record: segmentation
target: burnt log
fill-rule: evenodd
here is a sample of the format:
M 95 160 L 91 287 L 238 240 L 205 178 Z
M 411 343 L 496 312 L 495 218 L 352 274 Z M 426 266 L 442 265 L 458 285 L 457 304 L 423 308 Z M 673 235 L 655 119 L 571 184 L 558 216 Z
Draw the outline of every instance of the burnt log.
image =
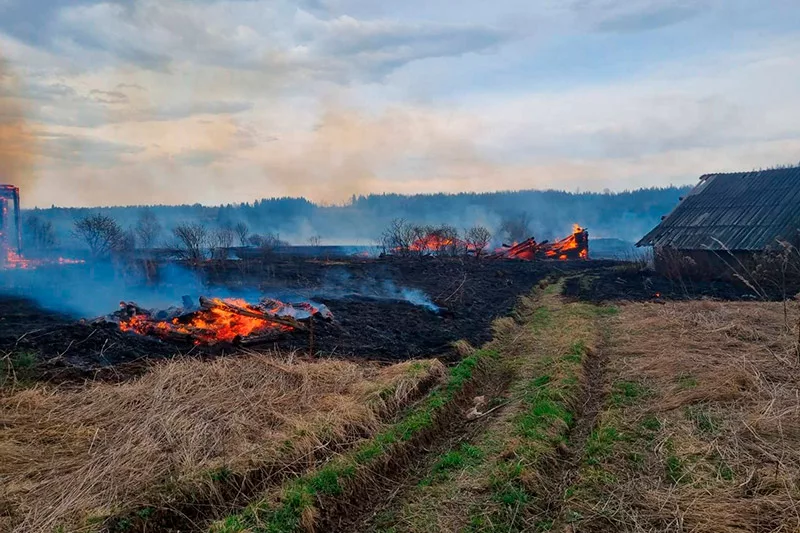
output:
M 255 318 L 275 323 L 301 330 L 307 330 L 306 326 L 295 319 L 290 317 L 283 317 L 272 315 L 246 308 L 217 299 L 211 299 L 200 296 L 200 304 L 202 308 L 210 310 L 213 309 L 221 309 L 233 313 L 248 317 Z
M 268 334 L 256 335 L 252 335 L 240 338 L 235 344 L 242 347 L 249 347 L 256 346 L 276 341 L 285 333 L 283 332 L 273 332 Z

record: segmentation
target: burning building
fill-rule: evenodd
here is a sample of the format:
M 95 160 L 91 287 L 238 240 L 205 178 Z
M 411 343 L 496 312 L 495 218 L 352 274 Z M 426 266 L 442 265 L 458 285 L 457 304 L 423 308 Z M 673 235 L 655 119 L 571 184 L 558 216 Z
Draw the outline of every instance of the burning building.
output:
M 12 185 L 0 185 L 0 265 L 3 266 L 15 261 L 20 257 L 22 245 L 21 236 L 20 211 L 20 203 L 19 188 Z
M 588 230 L 575 223 L 571 236 L 552 242 L 546 241 L 539 243 L 532 237 L 520 243 L 512 245 L 505 245 L 496 251 L 491 257 L 497 258 L 518 259 L 531 261 L 536 260 L 588 260 L 589 245 Z
M 732 272 L 731 266 L 746 267 L 766 254 L 781 250 L 786 243 L 797 246 L 800 235 L 800 167 L 759 171 L 702 175 L 699 182 L 659 224 L 638 242 L 637 246 L 653 247 L 656 270 L 666 275 L 681 273 L 724 277 Z

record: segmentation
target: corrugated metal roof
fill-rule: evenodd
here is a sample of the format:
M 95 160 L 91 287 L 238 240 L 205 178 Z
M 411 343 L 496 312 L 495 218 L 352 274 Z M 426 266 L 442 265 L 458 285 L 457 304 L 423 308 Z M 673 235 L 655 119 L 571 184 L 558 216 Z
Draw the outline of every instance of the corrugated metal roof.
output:
M 800 167 L 749 172 L 705 175 L 700 178 L 700 182 L 660 224 L 638 242 L 636 246 L 672 247 L 687 250 L 698 250 L 703 249 L 736 251 L 761 250 L 777 245 L 778 240 L 793 240 L 800 230 Z

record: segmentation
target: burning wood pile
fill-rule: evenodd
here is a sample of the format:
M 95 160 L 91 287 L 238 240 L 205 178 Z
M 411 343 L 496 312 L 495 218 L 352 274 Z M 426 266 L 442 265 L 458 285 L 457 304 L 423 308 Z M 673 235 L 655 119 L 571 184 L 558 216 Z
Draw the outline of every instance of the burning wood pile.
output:
M 189 297 L 184 297 L 183 306 L 164 309 L 145 309 L 132 302 L 121 302 L 118 312 L 96 319 L 93 323 L 115 323 L 122 330 L 146 336 L 156 337 L 166 341 L 202 345 L 214 345 L 220 343 L 229 343 L 245 346 L 250 346 L 274 340 L 283 335 L 295 331 L 306 331 L 313 327 L 314 318 L 330 320 L 334 317 L 325 305 L 306 302 L 291 304 L 264 297 L 256 304 L 251 304 L 241 299 L 225 299 L 200 297 L 197 307 Z
M 532 237 L 520 243 L 512 245 L 505 245 L 489 256 L 493 258 L 518 259 L 531 261 L 536 260 L 588 260 L 588 231 L 576 224 L 571 235 L 563 239 L 552 242 L 547 241 L 539 243 Z

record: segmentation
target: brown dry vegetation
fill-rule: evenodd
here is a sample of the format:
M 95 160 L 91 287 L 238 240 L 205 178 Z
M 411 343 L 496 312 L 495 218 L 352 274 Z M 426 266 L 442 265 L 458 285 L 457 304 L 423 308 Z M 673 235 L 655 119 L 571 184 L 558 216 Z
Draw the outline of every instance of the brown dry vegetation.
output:
M 61 525 L 68 531 L 97 529 L 105 516 L 146 505 L 165 505 L 183 489 L 213 490 L 212 482 L 232 472 L 241 472 L 271 464 L 292 464 L 295 470 L 302 469 L 301 462 L 316 450 L 371 432 L 379 425 L 380 417 L 404 403 L 422 381 L 444 376 L 444 368 L 436 361 L 416 361 L 381 367 L 331 360 L 300 362 L 270 354 L 253 354 L 243 357 L 202 361 L 189 359 L 161 364 L 139 379 L 122 384 L 92 383 L 75 390 L 45 386 L 0 392 L 0 531 L 50 531 Z
M 626 305 L 613 327 L 607 385 L 608 400 L 599 424 L 588 443 L 578 481 L 568 492 L 569 516 L 576 531 L 682 531 L 727 532 L 742 531 L 784 532 L 800 530 L 800 402 L 797 394 L 800 377 L 796 348 L 798 315 L 797 304 L 790 304 L 786 317 L 782 303 L 741 303 L 697 301 L 662 305 L 644 303 Z

